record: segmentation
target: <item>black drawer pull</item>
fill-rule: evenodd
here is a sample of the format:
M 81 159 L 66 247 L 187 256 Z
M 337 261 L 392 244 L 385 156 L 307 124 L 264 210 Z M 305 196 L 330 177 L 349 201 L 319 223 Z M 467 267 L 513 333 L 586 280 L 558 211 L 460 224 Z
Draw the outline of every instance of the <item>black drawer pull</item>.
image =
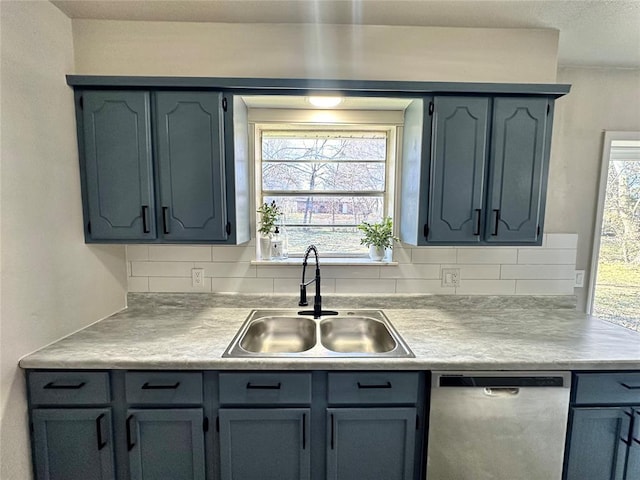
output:
M 620 386 L 621 385 L 626 388 L 632 390 L 640 390 L 640 385 L 630 385 L 626 383 L 620 382 Z
M 104 414 L 100 414 L 96 419 L 97 442 L 98 450 L 100 450 L 105 447 L 107 443 L 103 438 L 101 421 L 104 417 L 105 415 Z
M 279 382 L 276 384 L 253 384 L 249 381 L 246 386 L 247 389 L 271 390 L 277 390 L 281 389 L 281 383 Z
M 331 450 L 335 449 L 334 448 L 335 429 L 335 425 L 334 416 L 335 415 L 331 414 L 331 427 L 330 446 Z
M 302 447 L 304 451 L 306 448 L 306 414 L 303 414 L 302 425 Z
M 387 389 L 392 388 L 391 382 L 388 381 L 384 384 L 361 384 L 360 382 L 356 382 L 359 389 Z
M 77 384 L 55 384 L 55 381 L 53 381 L 48 383 L 42 388 L 47 389 L 61 389 L 74 390 L 81 389 L 84 385 L 85 387 L 86 382 L 82 382 Z
M 150 232 L 148 224 L 148 211 L 149 207 L 147 205 L 143 205 L 141 214 L 142 214 L 143 229 L 143 233 L 150 233 Z
M 132 441 L 131 422 L 131 421 L 134 417 L 133 415 L 129 415 L 129 416 L 126 420 L 126 442 L 128 451 L 130 451 L 134 448 L 136 444 Z
M 498 234 L 498 230 L 500 218 L 500 210 L 498 209 L 494 209 L 493 212 L 495 215 L 495 220 L 494 229 L 492 233 L 490 234 L 493 236 L 497 236 Z
M 170 233 L 169 226 L 168 211 L 168 207 L 162 207 L 162 214 L 163 228 L 163 232 L 164 234 L 168 234 Z
M 142 385 L 141 389 L 158 390 L 165 390 L 176 389 L 180 386 L 180 382 L 176 382 L 175 384 L 169 385 L 151 385 L 147 382 L 146 382 Z

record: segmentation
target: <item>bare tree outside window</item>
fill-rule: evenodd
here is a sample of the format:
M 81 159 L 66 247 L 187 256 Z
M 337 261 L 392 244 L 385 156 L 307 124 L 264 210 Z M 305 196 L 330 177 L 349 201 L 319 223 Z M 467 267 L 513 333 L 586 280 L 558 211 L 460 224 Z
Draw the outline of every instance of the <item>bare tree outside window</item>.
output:
M 632 329 L 640 331 L 640 141 L 633 145 L 626 145 L 635 142 L 612 142 L 612 154 L 608 170 L 596 284 L 593 309 L 594 314 Z
M 288 238 L 290 254 L 301 254 L 308 244 L 314 243 L 326 254 L 350 256 L 364 256 L 368 252 L 359 242 L 360 234 L 356 226 L 363 221 L 373 222 L 381 220 L 385 214 L 387 151 L 388 134 L 384 131 L 351 131 L 289 130 L 281 131 L 263 130 L 261 144 L 262 152 L 262 202 L 276 201 L 283 211 Z

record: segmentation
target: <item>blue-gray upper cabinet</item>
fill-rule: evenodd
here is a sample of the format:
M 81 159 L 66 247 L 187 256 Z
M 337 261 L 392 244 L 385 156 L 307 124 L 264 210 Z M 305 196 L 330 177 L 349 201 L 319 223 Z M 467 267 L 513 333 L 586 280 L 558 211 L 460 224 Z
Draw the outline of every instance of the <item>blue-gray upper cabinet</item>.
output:
M 541 245 L 547 180 L 553 105 L 553 99 L 545 96 L 494 97 L 490 96 L 435 96 L 413 101 L 405 112 L 405 124 L 400 235 L 402 241 L 415 245 Z
M 541 237 L 542 221 L 545 206 L 551 127 L 549 101 L 545 98 L 503 98 L 499 97 L 494 99 L 493 108 L 492 133 L 489 176 L 488 181 L 488 198 L 486 212 L 488 219 L 485 225 L 485 238 L 487 242 L 515 244 L 540 242 Z
M 250 239 L 249 171 L 247 110 L 242 98 L 213 91 L 116 90 L 88 89 L 76 91 L 78 133 L 85 222 L 85 238 L 87 242 L 118 243 L 242 243 Z
M 78 135 L 80 146 L 84 145 L 84 162 L 80 162 L 84 172 L 85 216 L 89 218 L 85 225 L 87 237 L 94 241 L 127 240 L 146 240 L 155 238 L 154 201 L 150 122 L 150 96 L 147 91 L 88 91 L 83 94 L 81 110 L 83 129 Z
M 433 101 L 432 156 L 430 191 L 428 240 L 435 242 L 478 242 L 482 239 L 481 230 L 482 214 L 484 195 L 484 175 L 486 160 L 489 105 L 489 99 L 481 97 L 435 97 Z
M 156 149 L 159 179 L 159 219 L 164 239 L 170 241 L 225 241 L 228 235 L 226 213 L 223 132 L 223 98 L 221 93 L 211 92 L 156 92 L 155 97 L 155 115 Z

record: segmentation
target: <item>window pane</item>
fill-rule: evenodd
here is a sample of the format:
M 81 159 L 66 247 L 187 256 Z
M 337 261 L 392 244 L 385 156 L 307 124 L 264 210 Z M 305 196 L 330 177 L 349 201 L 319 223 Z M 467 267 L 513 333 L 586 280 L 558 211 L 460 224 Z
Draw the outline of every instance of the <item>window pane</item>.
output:
M 345 191 L 369 191 L 384 192 L 385 186 L 385 164 L 369 162 L 345 163 L 331 163 L 297 162 L 288 163 L 276 162 L 263 162 L 262 167 L 263 190 L 286 190 Z
M 382 197 L 360 196 L 320 196 L 272 196 L 264 197 L 264 202 L 269 203 L 274 200 L 283 212 L 286 224 L 291 225 L 357 225 L 363 221 L 374 222 L 380 221 L 383 216 L 384 201 Z
M 317 227 L 291 226 L 286 230 L 290 255 L 299 255 L 303 254 L 307 247 L 312 244 L 316 246 L 323 257 L 332 254 L 338 254 L 355 256 L 366 255 L 368 251 L 367 247 L 360 245 L 360 240 L 362 233 L 354 227 Z
M 355 132 L 349 136 L 342 137 L 334 133 L 332 137 L 316 138 L 305 138 L 304 135 L 330 135 L 325 132 L 314 133 L 310 132 L 292 132 L 288 133 L 264 132 L 262 138 L 262 155 L 263 161 L 378 161 L 384 161 L 386 157 L 386 135 L 374 132 L 368 133 Z M 371 138 L 362 138 L 364 135 Z

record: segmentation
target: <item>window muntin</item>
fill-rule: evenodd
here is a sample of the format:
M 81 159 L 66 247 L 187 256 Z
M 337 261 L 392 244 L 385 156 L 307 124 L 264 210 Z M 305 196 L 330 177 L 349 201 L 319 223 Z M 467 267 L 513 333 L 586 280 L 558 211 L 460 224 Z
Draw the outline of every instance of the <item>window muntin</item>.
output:
M 290 255 L 300 255 L 309 244 L 314 243 L 325 255 L 354 257 L 365 256 L 368 250 L 360 244 L 361 232 L 355 227 L 363 221 L 374 222 L 380 221 L 388 211 L 388 173 L 391 136 L 389 130 L 364 131 L 348 130 L 280 129 L 272 130 L 265 128 L 260 131 L 260 161 L 261 203 L 275 201 L 282 208 L 288 238 Z

